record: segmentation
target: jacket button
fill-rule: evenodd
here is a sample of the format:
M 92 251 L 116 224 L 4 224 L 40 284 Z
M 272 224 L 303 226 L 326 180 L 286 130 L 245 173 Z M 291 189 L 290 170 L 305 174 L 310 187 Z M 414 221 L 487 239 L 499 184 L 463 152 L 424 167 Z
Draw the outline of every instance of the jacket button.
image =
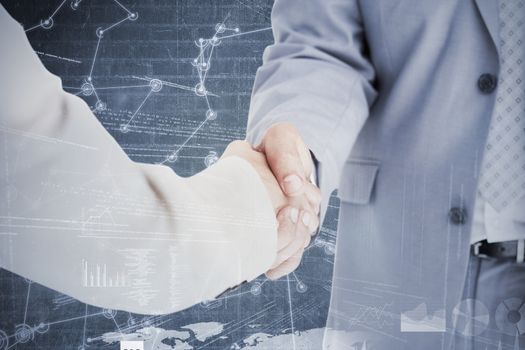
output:
M 466 223 L 467 217 L 467 212 L 464 208 L 454 207 L 449 210 L 449 218 L 452 223 L 456 225 L 462 225 Z
M 491 74 L 486 73 L 481 75 L 478 80 L 478 88 L 479 88 L 481 92 L 488 94 L 492 93 L 495 89 L 497 85 L 497 77 Z

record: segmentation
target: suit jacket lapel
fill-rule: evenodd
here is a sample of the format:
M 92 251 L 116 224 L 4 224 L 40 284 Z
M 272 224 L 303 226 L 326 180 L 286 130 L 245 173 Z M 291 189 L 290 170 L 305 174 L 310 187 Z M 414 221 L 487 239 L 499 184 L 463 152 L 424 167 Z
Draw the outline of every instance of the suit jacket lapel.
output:
M 488 30 L 496 48 L 499 52 L 499 5 L 499 0 L 475 0 L 476 3 L 481 14 L 481 16 Z

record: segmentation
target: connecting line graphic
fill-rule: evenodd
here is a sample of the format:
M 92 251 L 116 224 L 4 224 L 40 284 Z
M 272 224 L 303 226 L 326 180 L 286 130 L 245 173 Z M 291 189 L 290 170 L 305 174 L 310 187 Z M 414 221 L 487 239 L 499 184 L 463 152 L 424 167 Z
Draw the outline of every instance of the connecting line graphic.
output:
M 143 106 L 154 91 L 154 87 L 153 89 L 152 87 L 144 99 L 136 110 L 126 124 L 121 125 L 120 130 L 122 131 L 120 132 L 127 133 L 129 130 L 129 125 L 134 118 Z
M 127 122 L 121 124 L 119 130 L 123 133 L 130 132 L 132 123 L 136 117 L 153 93 L 159 92 L 165 86 L 192 92 L 199 97 L 204 98 L 207 107 L 205 118 L 189 136 L 159 164 L 171 163 L 178 160 L 180 152 L 208 121 L 214 121 L 217 117 L 217 113 L 212 107 L 209 96 L 220 97 L 206 89 L 206 80 L 211 66 L 211 62 L 215 48 L 221 44 L 222 40 L 270 30 L 269 27 L 243 32 L 238 28 L 230 28 L 224 25 L 229 16 L 215 26 L 215 32 L 210 39 L 199 38 L 195 43 L 199 50 L 198 56 L 192 61 L 192 65 L 196 68 L 198 76 L 198 83 L 193 87 L 149 77 L 141 77 L 133 76 L 132 78 L 148 82 L 147 84 L 135 85 L 99 87 L 94 84 L 93 74 L 100 49 L 101 42 L 107 32 L 128 20 L 133 21 L 138 20 L 138 13 L 131 11 L 118 0 L 111 0 L 126 12 L 127 16 L 105 28 L 100 27 L 96 29 L 97 41 L 88 76 L 80 87 L 63 87 L 67 89 L 77 90 L 73 95 L 94 96 L 96 100 L 92 113 L 101 112 L 107 109 L 106 103 L 101 100 L 98 91 L 114 89 L 141 88 L 150 88 L 147 94 Z M 42 20 L 40 24 L 30 28 L 27 31 L 41 27 L 49 30 L 53 25 L 53 18 L 60 10 L 67 0 L 63 0 L 53 13 L 46 20 Z M 74 10 L 78 9 L 82 0 L 72 0 L 70 7 Z M 214 162 L 217 156 L 211 153 L 205 159 L 206 164 Z
M 227 39 L 260 32 L 270 30 L 270 27 L 243 32 L 238 28 L 230 28 L 225 25 L 225 21 L 229 18 L 229 14 L 223 21 L 215 26 L 215 34 L 210 38 L 206 39 L 202 38 L 198 39 L 195 43 L 199 50 L 198 56 L 192 61 L 192 65 L 196 68 L 199 81 L 195 87 L 191 89 L 197 96 L 204 97 L 207 106 L 206 117 L 182 144 L 173 152 L 166 157 L 160 164 L 176 162 L 179 157 L 179 153 L 203 126 L 208 122 L 217 118 L 217 112 L 212 109 L 208 96 L 217 96 L 208 92 L 206 85 L 206 79 L 211 66 L 211 62 L 215 48 L 221 44 L 223 39 Z M 232 32 L 235 34 L 221 35 L 227 32 Z M 177 87 L 188 90 L 188 87 L 178 86 Z
M 119 334 L 123 335 L 138 328 L 157 327 L 169 321 L 171 319 L 158 316 L 145 317 L 142 321 L 137 323 L 134 321 L 126 327 L 122 328 L 115 320 L 117 314 L 117 310 L 107 309 L 103 309 L 102 311 L 88 314 L 88 306 L 86 303 L 84 315 L 72 317 L 65 319 L 44 323 L 40 323 L 32 327 L 25 323 L 25 315 L 24 318 L 24 323 L 15 326 L 15 332 L 9 336 L 0 330 L 0 350 L 7 350 L 12 348 L 19 344 L 24 344 L 35 340 L 35 335 L 47 333 L 52 325 L 61 324 L 83 319 L 83 329 L 82 344 L 77 348 L 80 350 L 86 350 L 86 345 L 102 339 L 102 337 L 86 338 L 86 327 L 87 319 L 93 317 L 100 316 L 113 321 Z M 28 284 L 28 295 L 32 281 L 25 280 Z M 9 340 L 14 338 L 12 344 Z
M 246 324 L 253 323 L 262 318 L 272 309 L 275 308 L 276 304 L 275 302 L 271 302 L 266 304 L 263 309 L 242 319 L 232 323 L 228 324 L 223 331 L 222 336 L 228 336 L 246 325 Z M 218 337 L 206 342 L 197 348 L 195 350 L 205 349 L 209 345 L 217 341 L 221 338 Z M 188 345 L 193 345 L 193 341 L 190 341 Z
M 113 0 L 118 6 L 125 10 L 126 16 L 122 19 L 112 24 L 105 28 L 100 27 L 96 29 L 96 35 L 98 38 L 89 74 L 86 80 L 83 84 L 81 88 L 85 97 L 94 94 L 96 98 L 95 108 L 92 110 L 93 112 L 102 111 L 106 110 L 107 107 L 105 103 L 100 100 L 98 93 L 93 81 L 93 73 L 96 61 L 98 54 L 101 41 L 105 34 L 114 28 L 126 21 L 136 21 L 138 18 L 138 12 L 132 12 L 121 3 L 117 0 Z
M 129 87 L 139 87 L 146 86 L 150 87 L 150 90 L 142 102 L 132 115 L 130 119 L 125 123 L 120 126 L 120 132 L 126 133 L 130 131 L 130 124 L 137 114 L 142 108 L 152 93 L 156 93 L 161 91 L 162 87 L 166 86 L 193 92 L 198 95 L 201 93 L 197 92 L 198 87 L 192 87 L 170 82 L 158 79 L 147 77 L 141 77 L 133 76 L 133 78 L 150 82 L 146 85 L 126 86 Z M 216 117 L 216 113 L 213 111 L 207 113 L 207 120 L 211 119 Z M 206 100 L 208 95 L 217 97 L 219 96 L 208 91 L 205 91 L 201 94 L 206 97 Z M 168 157 L 165 161 L 175 161 Z M 197 128 L 197 132 L 202 125 Z M 105 88 L 96 88 L 100 90 Z M 119 88 L 117 87 L 109 87 L 112 88 Z
M 295 350 L 296 348 L 295 332 L 294 323 L 293 310 L 291 294 L 290 285 L 290 280 L 289 275 L 286 276 L 287 280 L 287 285 L 288 297 L 289 307 L 290 319 L 291 329 L 292 339 L 293 349 Z
M 45 19 L 42 19 L 39 24 L 33 26 L 25 30 L 26 33 L 33 30 L 38 28 L 42 28 L 46 30 L 48 30 L 52 28 L 54 24 L 54 18 L 55 16 L 60 10 L 66 2 L 68 0 L 62 0 L 62 1 L 59 5 L 50 16 Z M 76 4 L 76 0 L 71 3 L 71 8 L 75 11 L 78 7 L 78 3 L 75 7 L 73 4 Z
M 287 290 L 287 295 L 289 307 L 289 316 L 291 328 L 292 341 L 292 345 L 294 350 L 296 349 L 295 330 L 294 316 L 294 312 L 292 302 L 291 282 L 290 275 L 297 282 L 296 287 L 297 292 L 301 293 L 305 293 L 308 289 L 305 283 L 301 281 L 295 272 L 290 273 L 292 274 L 286 276 Z M 251 287 L 249 291 L 245 291 L 241 292 L 235 289 L 238 292 L 234 294 L 227 294 L 224 296 L 214 300 L 215 301 L 224 299 L 228 298 L 239 297 L 246 294 L 250 293 L 255 296 L 260 295 L 262 291 L 262 287 L 268 280 L 268 278 L 264 278 L 262 282 L 257 281 L 253 282 Z M 286 320 L 284 317 L 282 321 Z
M 26 323 L 27 313 L 28 306 L 29 302 L 29 299 L 31 288 L 32 283 L 29 281 L 28 280 L 28 285 L 26 301 L 24 315 L 23 321 L 24 325 Z
M 141 321 L 135 321 L 135 320 L 130 313 L 126 327 L 121 327 L 115 322 L 118 332 L 113 332 L 116 334 L 109 336 L 102 336 L 87 338 L 87 343 L 92 344 L 105 338 L 117 341 L 127 334 L 136 331 L 141 328 L 146 329 L 150 327 L 159 327 L 164 324 L 170 321 L 171 319 L 164 316 L 148 316 L 144 317 Z M 114 311 L 113 319 L 116 314 Z M 106 318 L 110 316 L 108 313 Z
M 85 315 L 61 320 L 48 322 L 46 323 L 42 322 L 34 326 L 30 326 L 26 323 L 27 319 L 27 313 L 31 288 L 33 281 L 26 279 L 28 285 L 26 301 L 24 312 L 23 322 L 15 326 L 15 332 L 9 336 L 0 329 L 0 349 L 4 350 L 8 350 L 14 347 L 18 344 L 24 344 L 32 341 L 35 339 L 35 335 L 47 333 L 52 325 L 61 324 L 84 318 L 84 323 L 86 318 L 101 315 L 107 316 L 105 315 L 114 311 L 105 309 L 101 312 L 95 313 L 88 315 L 87 312 L 87 304 L 86 307 L 86 311 Z M 12 344 L 9 340 L 14 338 Z M 85 329 L 85 322 L 84 327 Z
M 82 344 L 79 348 L 79 350 L 85 350 L 86 344 L 86 332 L 87 318 L 87 314 L 88 306 L 89 305 L 85 304 L 85 312 L 83 325 L 83 329 Z
M 95 107 L 92 111 L 94 112 L 106 110 L 107 106 L 100 99 L 93 81 L 93 72 L 98 55 L 101 41 L 105 34 L 126 21 L 136 21 L 138 18 L 138 13 L 130 10 L 120 2 L 117 0 L 111 0 L 117 5 L 126 12 L 126 16 L 118 21 L 105 28 L 100 27 L 96 29 L 95 33 L 98 38 L 93 58 L 87 78 L 80 88 L 80 92 L 75 93 L 76 96 L 81 94 L 85 96 L 95 95 L 96 99 Z M 41 20 L 39 24 L 32 26 L 24 31 L 28 32 L 38 28 L 42 28 L 48 30 L 54 26 L 54 18 L 68 0 L 63 0 L 48 18 Z M 70 6 L 73 10 L 77 10 L 83 0 L 71 0 Z M 47 55 L 43 53 L 38 53 L 40 54 L 77 63 L 81 62 L 74 60 L 52 55 Z

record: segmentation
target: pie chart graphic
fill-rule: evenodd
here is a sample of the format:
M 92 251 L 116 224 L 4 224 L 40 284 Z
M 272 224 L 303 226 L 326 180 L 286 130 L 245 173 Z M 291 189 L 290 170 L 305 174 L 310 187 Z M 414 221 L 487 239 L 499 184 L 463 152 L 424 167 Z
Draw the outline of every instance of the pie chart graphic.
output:
M 465 336 L 469 337 L 478 335 L 484 332 L 488 327 L 490 320 L 490 315 L 486 306 L 478 300 L 472 299 L 465 299 L 455 306 L 452 312 L 453 328 L 454 326 L 455 331 Z
M 518 298 L 510 298 L 505 300 L 496 308 L 495 317 L 496 324 L 499 329 L 504 333 L 510 335 L 521 335 L 525 333 L 525 301 Z

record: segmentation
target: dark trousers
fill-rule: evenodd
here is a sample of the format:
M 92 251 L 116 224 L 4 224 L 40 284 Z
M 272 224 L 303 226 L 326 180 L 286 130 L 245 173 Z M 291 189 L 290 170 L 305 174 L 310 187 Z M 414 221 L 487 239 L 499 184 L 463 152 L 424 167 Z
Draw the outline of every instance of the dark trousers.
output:
M 500 260 L 479 258 L 471 255 L 468 268 L 468 272 L 463 297 L 464 301 L 463 307 L 453 311 L 452 317 L 457 326 L 456 330 L 455 349 L 480 350 L 517 349 L 521 350 L 525 349 L 525 263 L 518 263 L 508 260 L 504 261 Z

